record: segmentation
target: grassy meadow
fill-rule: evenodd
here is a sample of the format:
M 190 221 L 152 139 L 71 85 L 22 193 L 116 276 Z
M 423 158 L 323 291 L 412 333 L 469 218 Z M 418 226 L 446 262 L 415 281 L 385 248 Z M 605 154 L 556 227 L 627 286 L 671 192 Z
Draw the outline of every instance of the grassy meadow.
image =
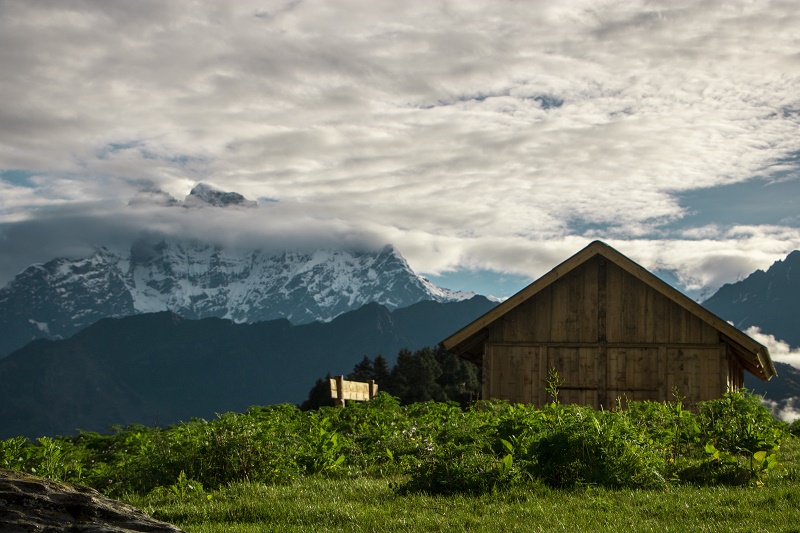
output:
M 680 402 L 631 402 L 626 408 L 607 411 L 555 403 L 539 408 L 498 401 L 479 402 L 464 411 L 455 403 L 426 402 L 402 406 L 395 398 L 381 393 L 373 402 L 307 411 L 288 405 L 251 408 L 247 413 L 227 413 L 209 421 L 198 419 L 165 428 L 119 427 L 107 434 L 85 433 L 69 437 L 0 440 L 0 468 L 13 468 L 55 479 L 88 485 L 191 532 L 282 531 L 568 531 L 591 530 L 640 531 L 800 531 L 800 424 L 789 425 L 774 419 L 756 395 L 732 393 L 689 410 Z
M 402 479 L 360 477 L 352 479 L 307 478 L 282 486 L 238 482 L 197 498 L 134 497 L 127 500 L 160 519 L 176 524 L 188 532 L 205 533 L 272 531 L 300 532 L 317 531 L 403 532 L 408 531 L 464 531 L 507 532 L 552 531 L 721 532 L 727 531 L 800 532 L 800 490 L 797 483 L 767 484 L 763 487 L 701 487 L 690 485 L 674 487 L 669 490 L 609 489 L 587 486 L 564 491 L 535 484 L 480 495 L 468 494 L 437 495 L 419 494 L 398 495 L 392 487 Z

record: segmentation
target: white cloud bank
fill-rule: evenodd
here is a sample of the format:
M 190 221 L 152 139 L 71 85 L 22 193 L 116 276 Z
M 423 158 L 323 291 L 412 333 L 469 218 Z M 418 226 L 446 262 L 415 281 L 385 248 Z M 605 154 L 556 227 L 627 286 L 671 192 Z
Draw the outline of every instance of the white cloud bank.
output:
M 785 363 L 800 369 L 800 349 L 794 349 L 787 343 L 781 340 L 776 339 L 773 335 L 762 333 L 758 326 L 750 326 L 745 333 L 768 348 L 773 361 Z M 792 397 L 779 402 L 772 400 L 764 399 L 763 402 L 778 418 L 787 422 L 791 422 L 800 418 L 800 398 L 796 397 Z
M 800 108 L 800 11 L 789 2 L 683 2 L 609 1 L 533 2 L 342 1 L 83 1 L 36 2 L 8 0 L 0 5 L 0 284 L 30 259 L 47 260 L 58 250 L 80 248 L 94 235 L 129 234 L 142 229 L 215 235 L 229 240 L 267 243 L 343 241 L 392 242 L 419 272 L 440 273 L 462 266 L 539 276 L 597 237 L 648 267 L 678 270 L 688 287 L 715 286 L 766 266 L 800 246 L 799 225 L 783 215 L 768 225 L 680 227 L 686 210 L 677 197 L 681 192 L 755 180 L 798 179 Z M 180 199 L 199 180 L 252 197 L 279 200 L 251 216 L 139 215 L 120 209 L 142 183 L 153 183 Z M 22 237 L 51 244 L 37 246 Z
M 800 348 L 793 349 L 790 345 L 783 341 L 776 339 L 773 335 L 762 333 L 758 326 L 752 326 L 745 331 L 745 333 L 768 348 L 773 361 L 781 362 L 800 368 Z
M 793 397 L 781 402 L 763 399 L 762 401 L 774 414 L 778 418 L 787 422 L 792 422 L 795 420 L 800 419 L 800 398 L 796 397 Z

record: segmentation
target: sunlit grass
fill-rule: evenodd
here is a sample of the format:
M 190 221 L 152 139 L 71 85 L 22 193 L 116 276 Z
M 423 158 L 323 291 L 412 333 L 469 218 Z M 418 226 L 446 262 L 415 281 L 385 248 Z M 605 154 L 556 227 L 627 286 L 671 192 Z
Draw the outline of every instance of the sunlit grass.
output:
M 539 408 L 498 401 L 482 402 L 464 411 L 456 404 L 429 402 L 401 406 L 397 400 L 384 394 L 365 404 L 303 412 L 291 405 L 256 407 L 243 414 L 227 413 L 212 421 L 196 420 L 166 428 L 125 427 L 107 435 L 87 433 L 71 438 L 44 438 L 32 443 L 21 437 L 0 442 L 0 467 L 19 469 L 45 477 L 89 485 L 110 496 L 120 498 L 190 532 L 251 531 L 791 531 L 800 532 L 800 443 L 787 430 L 798 432 L 773 418 L 758 397 L 738 391 L 688 410 L 679 402 L 632 402 L 624 409 L 601 411 L 574 405 L 548 404 Z
M 389 479 L 329 480 L 317 478 L 300 480 L 284 487 L 239 484 L 214 492 L 211 500 L 164 504 L 156 509 L 142 501 L 132 502 L 153 511 L 156 517 L 173 523 L 189 532 L 286 531 L 653 531 L 661 532 L 682 531 L 798 531 L 800 527 L 800 487 L 787 485 L 761 488 L 709 488 L 683 487 L 666 491 L 621 491 L 587 488 L 565 492 L 537 486 L 482 496 L 434 496 L 420 495 L 398 496 L 391 489 Z
M 738 531 L 800 532 L 800 445 L 797 439 L 790 439 L 782 449 L 782 466 L 758 485 L 746 487 L 698 487 L 690 485 L 671 486 L 668 490 L 614 490 L 583 486 L 569 491 L 555 490 L 533 482 L 511 490 L 475 496 L 464 495 L 436 496 L 421 494 L 399 495 L 392 488 L 404 480 L 400 477 L 333 479 L 318 476 L 298 479 L 289 485 L 232 484 L 215 491 L 181 498 L 165 493 L 129 498 L 129 502 L 192 533 L 275 531 L 493 531 L 568 531 L 705 532 Z

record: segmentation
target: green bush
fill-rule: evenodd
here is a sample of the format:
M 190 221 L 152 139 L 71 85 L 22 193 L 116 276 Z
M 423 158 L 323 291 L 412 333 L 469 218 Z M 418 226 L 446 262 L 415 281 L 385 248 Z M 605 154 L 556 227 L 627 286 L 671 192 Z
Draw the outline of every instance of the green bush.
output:
M 24 437 L 15 437 L 4 441 L 0 441 L 0 468 L 9 469 L 23 470 L 26 456 L 24 449 L 29 443 L 28 439 Z
M 498 432 L 498 421 L 504 417 L 507 423 L 520 410 L 503 403 L 492 402 L 483 404 L 468 412 L 463 412 L 455 403 L 443 404 L 428 403 L 432 415 L 435 411 L 436 423 L 427 425 L 418 432 L 415 427 L 408 437 L 414 442 L 418 452 L 415 456 L 416 461 L 409 469 L 410 479 L 398 488 L 400 493 L 421 492 L 432 494 L 475 493 L 491 492 L 514 485 L 522 479 L 522 472 L 515 462 L 512 444 L 502 438 Z
M 664 458 L 658 452 L 659 446 L 653 446 L 653 440 L 637 430 L 636 426 L 631 423 L 626 413 L 620 411 L 606 412 L 572 406 L 555 406 L 553 416 L 554 424 L 531 450 L 534 457 L 532 473 L 550 487 L 567 488 L 580 484 L 619 488 L 652 488 L 665 486 L 664 474 L 665 468 Z
M 289 404 L 252 408 L 245 413 L 226 413 L 208 421 L 198 419 L 166 428 L 116 427 L 111 434 L 83 433 L 71 438 L 44 438 L 32 443 L 22 437 L 0 442 L 0 467 L 24 470 L 57 479 L 86 483 L 109 495 L 152 493 L 158 486 L 166 498 L 203 498 L 203 491 L 241 482 L 285 484 L 306 476 L 408 476 L 397 485 L 398 492 L 478 493 L 499 491 L 522 484 L 539 483 L 561 488 L 590 485 L 614 488 L 649 488 L 684 482 L 699 484 L 750 484 L 778 476 L 795 479 L 798 472 L 778 464 L 778 446 L 786 436 L 787 425 L 772 418 L 756 397 L 746 393 L 731 393 L 720 399 L 699 404 L 697 413 L 684 409 L 680 402 L 630 402 L 625 409 L 598 412 L 588 407 L 552 403 L 540 408 L 494 400 L 478 402 L 465 410 L 456 403 L 427 402 L 405 405 L 383 392 L 370 402 L 351 402 L 346 409 L 327 407 L 305 412 Z
M 778 446 L 786 434 L 787 427 L 785 423 L 773 417 L 768 408 L 761 403 L 760 397 L 744 391 L 727 392 L 722 398 L 699 403 L 698 420 L 701 432 L 715 448 L 736 455 L 751 456 L 759 451 L 772 451 Z
M 699 403 L 697 417 L 701 450 L 699 459 L 685 461 L 685 466 L 678 473 L 679 478 L 684 481 L 706 485 L 714 484 L 741 485 L 760 480 L 777 465 L 777 452 L 782 441 L 787 435 L 787 425 L 773 416 L 758 396 L 743 390 L 726 393 L 722 398 Z
M 412 469 L 409 481 L 397 488 L 400 494 L 419 492 L 430 494 L 477 493 L 485 493 L 514 486 L 519 478 L 519 471 L 514 469 L 512 459 L 499 460 L 492 454 L 485 453 L 474 446 L 465 446 L 458 448 L 450 448 L 437 453 L 432 450 L 430 457 L 424 458 Z

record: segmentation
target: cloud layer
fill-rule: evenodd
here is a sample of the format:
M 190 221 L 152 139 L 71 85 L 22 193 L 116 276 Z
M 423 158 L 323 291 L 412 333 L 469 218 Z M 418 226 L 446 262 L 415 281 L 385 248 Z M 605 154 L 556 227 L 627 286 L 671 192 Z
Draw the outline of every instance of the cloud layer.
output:
M 764 333 L 756 325 L 747 329 L 746 332 L 748 335 L 768 348 L 772 359 L 776 361 L 788 364 L 800 368 L 800 349 L 794 349 L 785 342 L 781 340 L 776 339 L 773 335 Z
M 577 1 L 565 2 L 273 1 L 0 1 L 0 284 L 26 263 L 148 230 L 273 246 L 325 243 L 396 244 L 417 271 L 434 274 L 458 268 L 488 269 L 536 277 L 598 237 L 648 267 L 676 270 L 687 287 L 717 286 L 764 267 L 800 245 L 800 220 L 784 214 L 736 223 L 734 204 L 720 223 L 691 216 L 716 200 L 710 193 L 689 209 L 681 200 L 686 192 L 741 184 L 745 203 L 748 186 L 797 179 L 800 148 L 800 14 L 792 2 L 692 2 Z M 257 213 L 177 213 L 164 208 L 122 209 L 139 188 L 151 183 L 180 199 L 200 180 L 262 201 Z

